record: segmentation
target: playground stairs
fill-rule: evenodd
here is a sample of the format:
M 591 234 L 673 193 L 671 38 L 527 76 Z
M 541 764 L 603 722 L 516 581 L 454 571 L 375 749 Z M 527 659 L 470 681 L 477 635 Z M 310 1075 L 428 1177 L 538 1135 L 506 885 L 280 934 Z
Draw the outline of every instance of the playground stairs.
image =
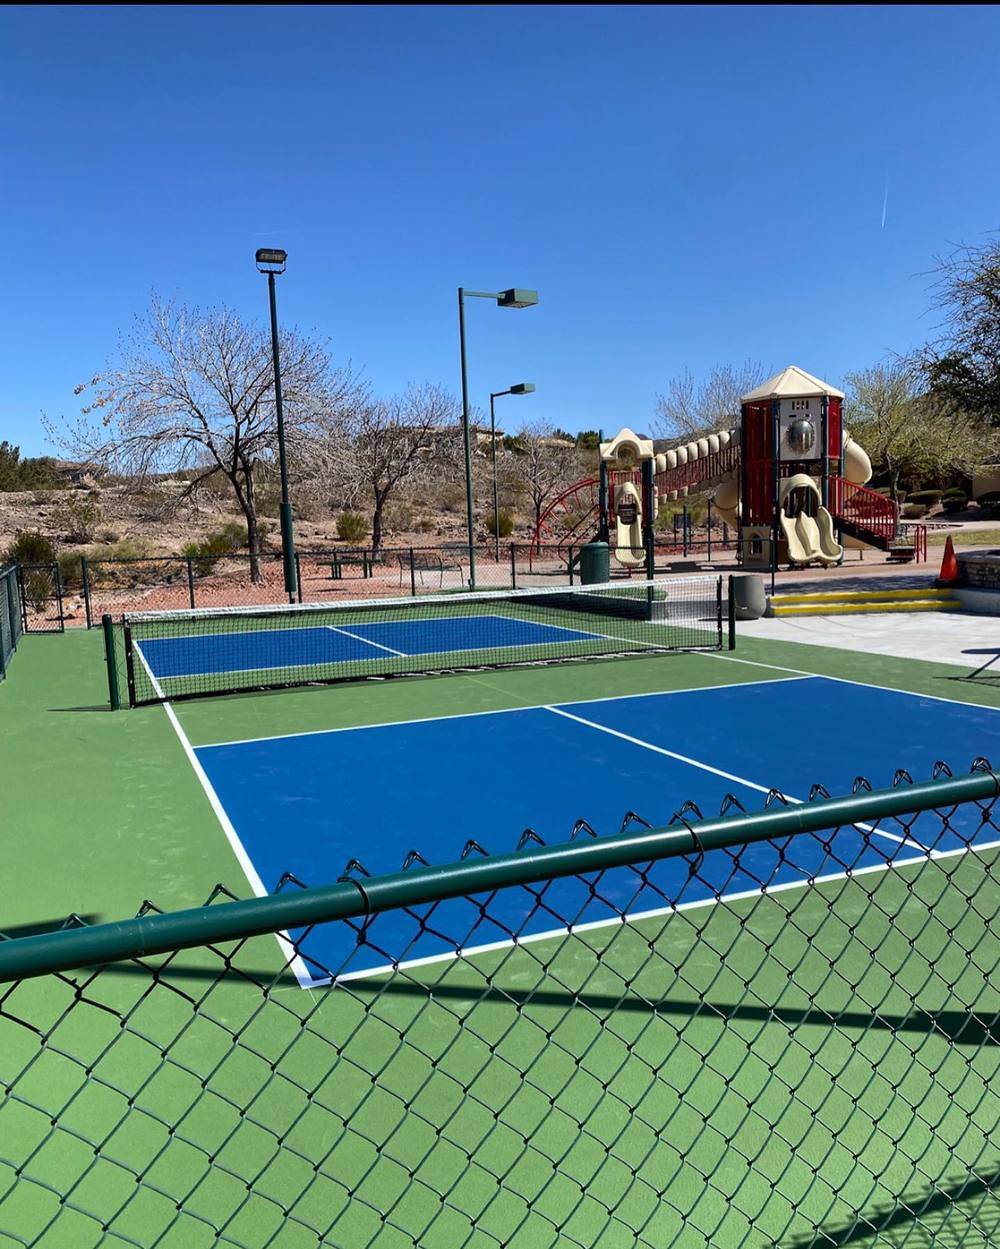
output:
M 962 605 L 951 589 L 928 587 L 915 589 L 826 592 L 794 594 L 780 594 L 769 599 L 767 615 L 771 617 L 789 617 L 793 616 L 923 612 L 960 609 Z
M 893 539 L 873 526 L 862 523 L 842 515 L 837 515 L 836 518 L 842 533 L 877 549 L 888 551 L 893 545 Z

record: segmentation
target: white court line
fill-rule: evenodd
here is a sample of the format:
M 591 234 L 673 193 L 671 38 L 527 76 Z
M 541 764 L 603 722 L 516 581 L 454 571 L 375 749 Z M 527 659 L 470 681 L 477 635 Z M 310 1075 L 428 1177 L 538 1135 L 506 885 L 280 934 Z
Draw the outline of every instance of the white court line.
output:
M 138 656 L 158 696 L 163 699 L 162 706 L 197 777 L 212 809 L 255 896 L 260 897 L 270 896 L 224 807 L 195 753 L 174 711 L 147 662 L 138 643 L 134 643 L 133 650 Z M 286 932 L 279 932 L 274 934 L 286 963 L 290 966 L 301 988 L 312 987 L 312 978 L 303 960 L 297 953 Z
M 351 638 L 372 647 L 399 657 L 412 657 L 407 653 L 378 643 L 342 627 L 328 625 L 322 627 L 328 630 Z M 344 662 L 339 660 L 329 660 L 324 662 Z
M 544 709 L 583 725 L 659 754 L 765 794 L 772 792 L 773 787 L 768 787 L 687 756 L 590 720 L 570 713 L 557 706 L 549 705 Z M 914 839 L 884 832 L 868 824 L 858 823 L 852 826 L 874 835 L 927 852 L 928 848 Z M 783 797 L 790 803 L 800 806 L 804 803 L 802 799 L 783 793 Z
M 997 713 L 1000 709 L 983 704 L 974 703 L 961 699 L 957 699 L 868 682 L 799 669 L 762 661 L 749 660 L 715 651 L 700 652 L 712 658 L 782 672 L 852 685 L 865 689 L 871 689 L 918 698 L 930 699 L 952 705 L 970 707 L 980 710 Z M 798 646 L 805 643 L 793 643 Z
M 471 719 L 480 717 L 511 714 L 516 712 L 548 709 L 549 704 L 530 704 L 520 706 L 491 709 L 475 712 L 461 712 L 448 715 L 432 716 L 303 731 L 219 742 L 199 744 L 196 749 L 210 749 L 313 736 L 411 725 L 458 719 Z M 560 702 L 558 706 L 571 706 L 693 693 L 793 682 L 812 678 L 809 673 L 804 676 L 782 677 L 742 682 L 690 687 L 674 690 L 648 691 L 631 694 L 619 694 Z
M 630 925 L 652 919 L 672 916 L 682 912 L 798 889 L 807 889 L 823 884 L 950 858 L 966 854 L 978 854 L 1000 847 L 1000 839 L 978 845 L 968 846 L 948 851 L 932 851 L 909 858 L 797 880 L 680 903 L 611 918 L 562 927 L 476 946 L 462 947 L 439 954 L 376 966 L 372 968 L 314 980 L 308 987 L 322 987 L 465 958 L 472 956 L 620 925 Z

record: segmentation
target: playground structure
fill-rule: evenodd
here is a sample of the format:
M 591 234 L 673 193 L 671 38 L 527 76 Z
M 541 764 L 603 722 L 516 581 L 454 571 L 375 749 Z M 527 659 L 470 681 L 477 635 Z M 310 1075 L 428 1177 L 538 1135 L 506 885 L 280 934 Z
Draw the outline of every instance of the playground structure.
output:
M 593 538 L 609 542 L 615 562 L 630 571 L 645 566 L 652 573 L 656 515 L 661 503 L 709 490 L 717 517 L 738 532 L 739 561 L 747 569 L 770 569 L 781 563 L 830 566 L 842 561 L 844 547 L 869 547 L 891 552 L 899 531 L 898 509 L 892 501 L 865 486 L 872 476 L 871 460 L 842 426 L 843 393 L 796 366 L 789 366 L 742 398 L 740 424 L 656 454 L 652 440 L 642 438 L 625 428 L 609 442 L 601 441 L 599 475 L 575 483 L 553 500 L 539 520 L 532 542 L 571 546 Z M 634 463 L 618 468 L 624 456 Z

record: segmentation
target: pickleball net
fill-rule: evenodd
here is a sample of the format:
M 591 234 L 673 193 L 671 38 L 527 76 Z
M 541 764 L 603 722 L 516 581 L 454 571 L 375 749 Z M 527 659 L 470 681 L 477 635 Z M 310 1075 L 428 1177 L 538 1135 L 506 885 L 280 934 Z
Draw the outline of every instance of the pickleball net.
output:
M 719 576 L 695 576 L 660 580 L 454 594 L 353 602 L 125 614 L 120 623 L 129 705 L 341 681 L 583 660 L 721 647 L 723 643 L 723 588 Z M 113 662 L 118 646 L 108 648 Z

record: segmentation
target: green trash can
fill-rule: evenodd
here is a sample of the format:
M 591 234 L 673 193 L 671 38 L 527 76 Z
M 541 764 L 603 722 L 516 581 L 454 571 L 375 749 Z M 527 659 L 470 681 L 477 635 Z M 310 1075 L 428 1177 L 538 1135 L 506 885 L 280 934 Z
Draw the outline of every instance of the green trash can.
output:
M 582 546 L 580 550 L 580 578 L 581 584 L 602 584 L 610 581 L 610 549 L 607 542 L 592 542 Z

